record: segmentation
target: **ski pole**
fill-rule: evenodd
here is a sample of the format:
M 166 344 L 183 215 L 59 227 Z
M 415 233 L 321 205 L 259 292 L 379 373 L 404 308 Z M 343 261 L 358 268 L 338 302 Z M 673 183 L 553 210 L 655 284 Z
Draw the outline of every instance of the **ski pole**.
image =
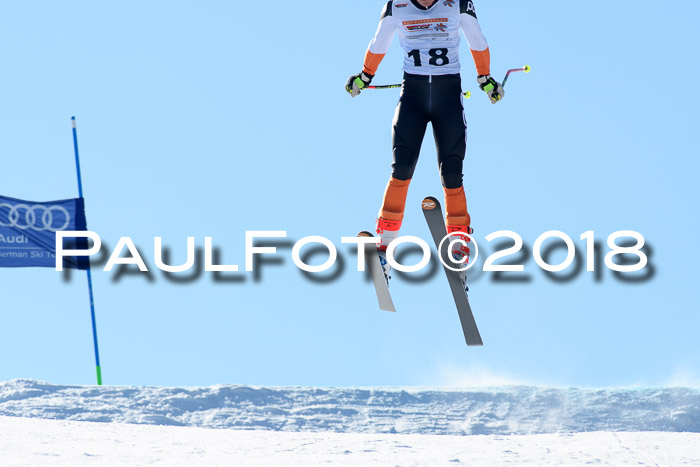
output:
M 514 72 L 525 71 L 523 72 L 528 73 L 532 70 L 531 69 L 529 65 L 525 65 L 525 66 L 521 68 L 517 68 L 508 70 L 502 82 L 502 86 L 505 87 L 505 85 L 508 79 L 510 74 Z
M 362 89 L 388 89 L 401 88 L 402 84 L 391 84 L 389 85 L 373 85 L 367 86 Z M 471 92 L 469 91 L 465 91 L 460 93 L 466 98 L 469 99 L 471 96 Z
M 392 84 L 388 85 L 373 85 L 367 86 L 362 89 L 386 89 L 399 88 L 403 85 L 399 84 Z
M 528 74 L 531 70 L 531 67 L 528 65 L 523 66 L 525 67 L 519 68 L 509 69 L 506 74 L 502 82 L 502 86 L 504 87 L 511 73 L 522 71 Z M 399 88 L 403 85 L 399 84 L 391 84 L 387 85 L 371 85 L 364 88 L 365 89 L 390 89 Z M 461 94 L 466 98 L 471 98 L 471 91 L 466 91 Z

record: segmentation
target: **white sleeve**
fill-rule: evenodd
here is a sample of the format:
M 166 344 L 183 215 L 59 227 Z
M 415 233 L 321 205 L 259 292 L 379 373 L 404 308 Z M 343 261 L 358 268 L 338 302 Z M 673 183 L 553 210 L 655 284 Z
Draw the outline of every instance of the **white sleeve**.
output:
M 390 48 L 397 26 L 397 22 L 391 13 L 392 3 L 390 0 L 385 7 L 377 30 L 373 39 L 370 41 L 368 49 L 372 54 L 386 54 Z
M 476 16 L 468 13 L 462 13 L 460 16 L 460 21 L 461 27 L 468 42 L 470 49 L 476 51 L 482 51 L 488 49 L 488 44 L 482 32 Z

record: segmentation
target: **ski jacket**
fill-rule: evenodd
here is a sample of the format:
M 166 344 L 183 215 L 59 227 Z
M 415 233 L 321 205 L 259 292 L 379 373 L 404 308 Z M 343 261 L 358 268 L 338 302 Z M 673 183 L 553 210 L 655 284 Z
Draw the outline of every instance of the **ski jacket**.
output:
M 403 69 L 406 73 L 421 75 L 437 75 L 456 74 L 460 72 L 459 49 L 462 29 L 467 40 L 479 75 L 486 75 L 490 73 L 490 56 L 487 42 L 481 31 L 472 0 L 439 0 L 430 7 L 423 7 L 415 0 L 390 0 L 384 7 L 378 28 L 366 52 L 363 70 L 366 74 L 375 75 L 378 67 L 391 45 L 394 35 L 398 30 L 399 40 L 404 53 L 404 62 Z

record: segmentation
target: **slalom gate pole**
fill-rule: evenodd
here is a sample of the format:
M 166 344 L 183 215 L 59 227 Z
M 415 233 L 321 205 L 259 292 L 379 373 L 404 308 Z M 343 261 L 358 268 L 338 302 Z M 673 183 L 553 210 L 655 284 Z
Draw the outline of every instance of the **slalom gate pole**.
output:
M 87 271 L 86 269 L 89 293 L 89 299 L 91 315 L 93 339 L 95 359 L 96 365 L 97 385 L 102 386 L 102 376 L 99 355 L 95 311 L 93 290 L 90 264 L 88 259 Z M 83 192 L 79 156 L 76 123 L 74 115 L 71 119 L 74 148 L 79 194 L 80 198 L 83 198 Z

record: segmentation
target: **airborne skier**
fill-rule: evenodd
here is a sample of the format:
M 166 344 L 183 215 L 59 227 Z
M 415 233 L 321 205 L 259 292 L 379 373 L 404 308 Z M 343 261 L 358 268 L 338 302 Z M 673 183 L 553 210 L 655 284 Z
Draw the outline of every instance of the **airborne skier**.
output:
M 379 26 L 366 52 L 362 72 L 350 77 L 346 84 L 346 91 L 354 98 L 370 84 L 397 31 L 404 54 L 404 75 L 400 99 L 394 116 L 392 132 L 393 159 L 391 176 L 388 182 L 376 224 L 376 231 L 382 239 L 377 248 L 387 279 L 390 268 L 386 260 L 386 248 L 397 236 L 402 223 L 408 188 L 413 175 L 428 122 L 432 123 L 447 212 L 446 221 L 447 233 L 460 232 L 472 233 L 463 184 L 463 165 L 466 149 L 466 121 L 463 108 L 459 58 L 460 28 L 466 36 L 477 71 L 477 81 L 494 105 L 504 97 L 504 89 L 490 74 L 490 54 L 487 42 L 483 35 L 471 0 L 394 0 L 387 2 L 382 12 Z M 452 254 L 457 261 L 468 262 L 470 250 L 455 241 Z M 465 285 L 465 274 L 463 270 L 459 275 Z M 460 235 L 461 240 L 469 242 L 468 236 Z

